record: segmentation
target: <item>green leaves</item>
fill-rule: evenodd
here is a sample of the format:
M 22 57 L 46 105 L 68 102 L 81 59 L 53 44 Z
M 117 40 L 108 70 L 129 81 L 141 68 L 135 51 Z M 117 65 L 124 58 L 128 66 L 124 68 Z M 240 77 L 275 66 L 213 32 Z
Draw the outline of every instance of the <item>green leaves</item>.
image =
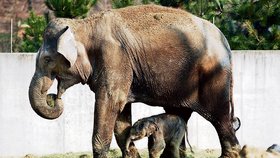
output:
M 112 0 L 112 7 L 115 8 L 121 8 L 133 5 L 134 1 L 132 0 Z
M 212 22 L 224 33 L 228 40 L 230 44 L 232 49 L 253 49 L 251 50 L 260 49 L 280 49 L 280 42 L 279 38 L 280 30 L 280 0 L 269 0 L 271 1 L 263 0 L 248 1 L 240 0 L 215 0 L 211 1 L 207 0 L 189 0 L 185 5 L 188 11 Z
M 87 14 L 91 7 L 95 4 L 97 0 L 45 0 L 45 3 L 50 10 L 54 11 L 56 17 L 71 18 L 82 18 L 86 17 Z
M 19 51 L 22 52 L 37 52 L 40 47 L 42 43 L 43 39 L 42 35 L 45 28 L 47 24 L 45 18 L 42 16 L 37 16 L 32 10 L 29 15 L 29 16 L 24 23 L 25 27 L 24 32 L 25 32 L 23 38 L 18 42 L 21 43 L 17 46 L 16 46 Z

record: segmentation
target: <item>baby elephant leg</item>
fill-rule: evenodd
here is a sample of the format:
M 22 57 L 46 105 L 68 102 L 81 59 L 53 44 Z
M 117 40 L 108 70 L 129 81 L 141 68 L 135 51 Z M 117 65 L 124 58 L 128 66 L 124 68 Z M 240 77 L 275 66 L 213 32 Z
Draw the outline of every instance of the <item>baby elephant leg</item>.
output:
M 172 145 L 171 143 L 170 147 L 170 151 L 171 151 L 172 158 L 180 158 L 179 144 L 176 144 Z
M 180 155 L 180 150 L 179 148 L 181 141 L 176 142 L 178 141 L 174 142 L 170 142 L 170 144 L 167 144 L 167 145 L 160 158 L 182 158 L 182 155 Z
M 148 141 L 149 157 L 152 158 L 160 158 L 160 157 L 164 150 L 166 145 L 165 144 L 164 139 L 160 139 L 160 140 L 155 139 L 152 137 L 148 137 Z

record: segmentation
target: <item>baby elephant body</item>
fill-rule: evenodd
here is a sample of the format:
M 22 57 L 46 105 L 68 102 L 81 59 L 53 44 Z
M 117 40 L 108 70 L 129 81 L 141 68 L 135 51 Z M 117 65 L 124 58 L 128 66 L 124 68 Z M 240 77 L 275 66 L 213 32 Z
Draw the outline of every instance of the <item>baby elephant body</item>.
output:
M 174 115 L 166 114 L 161 114 L 149 117 L 138 120 L 132 127 L 128 138 L 126 144 L 127 150 L 131 141 L 135 141 L 143 138 L 148 136 L 148 141 L 149 157 L 152 158 L 180 158 L 179 151 L 179 147 L 183 139 L 186 132 L 187 127 L 185 121 L 178 116 Z

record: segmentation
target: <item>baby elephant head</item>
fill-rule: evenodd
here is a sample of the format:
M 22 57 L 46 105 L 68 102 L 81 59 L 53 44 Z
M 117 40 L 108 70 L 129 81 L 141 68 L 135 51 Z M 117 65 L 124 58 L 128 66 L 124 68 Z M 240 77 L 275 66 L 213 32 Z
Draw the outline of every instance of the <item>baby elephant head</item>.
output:
M 149 137 L 151 135 L 155 132 L 159 130 L 158 126 L 153 121 L 144 119 L 140 119 L 142 120 L 138 120 L 131 128 L 130 131 L 126 144 L 126 149 L 128 150 L 130 142 L 133 141 L 139 140 L 145 137 Z
M 148 120 L 138 120 L 132 127 L 130 131 L 130 138 L 133 142 L 134 141 L 141 139 L 145 137 L 149 137 L 151 135 L 156 131 L 158 130 L 158 126 L 152 121 Z

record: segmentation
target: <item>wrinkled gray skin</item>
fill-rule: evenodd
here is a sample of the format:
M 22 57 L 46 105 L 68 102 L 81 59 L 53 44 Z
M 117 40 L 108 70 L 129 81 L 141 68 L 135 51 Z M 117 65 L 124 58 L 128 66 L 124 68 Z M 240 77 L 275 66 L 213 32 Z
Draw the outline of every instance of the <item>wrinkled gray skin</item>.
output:
M 149 158 L 180 158 L 179 148 L 182 141 L 187 130 L 187 126 L 184 120 L 178 116 L 169 114 L 160 114 L 138 120 L 131 128 L 126 144 L 127 149 L 129 152 L 129 144 L 133 141 L 139 140 L 145 137 L 148 137 L 148 142 Z M 190 147 L 192 152 L 191 145 Z
M 48 119 L 54 119 L 60 116 L 63 110 L 63 103 L 61 97 L 67 88 L 79 83 L 87 84 L 95 94 L 94 127 L 92 141 L 94 158 L 106 157 L 114 130 L 118 144 L 125 155 L 125 139 L 131 125 L 131 103 L 142 102 L 152 106 L 162 106 L 168 112 L 181 116 L 186 123 L 194 110 L 213 124 L 218 134 L 222 149 L 222 157 L 232 157 L 233 152 L 240 149 L 233 125 L 233 109 L 232 89 L 231 52 L 227 41 L 221 32 L 212 24 L 182 10 L 174 9 L 151 5 L 138 6 L 102 12 L 83 20 L 57 19 L 50 22 L 45 30 L 43 43 L 37 55 L 36 62 L 36 69 L 29 88 L 29 99 L 32 107 L 37 114 Z M 55 78 L 58 82 L 57 94 L 46 95 Z M 132 144 L 130 151 L 137 158 L 137 151 Z

